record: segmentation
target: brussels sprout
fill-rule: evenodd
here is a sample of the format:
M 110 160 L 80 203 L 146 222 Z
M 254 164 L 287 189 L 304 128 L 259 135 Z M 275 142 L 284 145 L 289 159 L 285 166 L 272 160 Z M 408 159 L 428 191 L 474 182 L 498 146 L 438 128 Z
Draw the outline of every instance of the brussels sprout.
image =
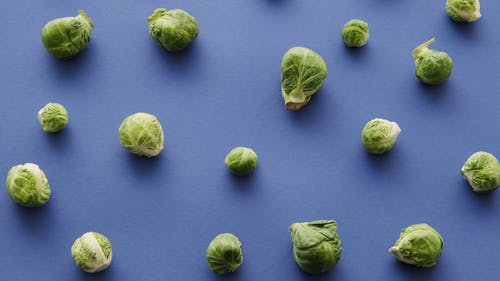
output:
M 23 165 L 16 165 L 9 170 L 6 180 L 6 188 L 11 198 L 20 205 L 27 207 L 39 207 L 45 204 L 50 198 L 51 192 L 47 177 L 37 164 L 27 163 Z
M 362 142 L 366 150 L 371 153 L 376 154 L 381 154 L 391 150 L 395 143 L 397 138 L 400 134 L 401 130 L 397 123 L 387 120 L 379 118 L 375 118 L 367 123 L 363 129 L 361 136 Z
M 230 233 L 223 233 L 216 236 L 211 242 L 208 247 L 206 251 L 206 257 L 208 264 L 209 268 L 213 271 L 218 274 L 223 274 L 236 271 L 240 267 L 243 262 L 243 258 L 241 248 L 241 243 L 236 236 Z
M 299 267 L 304 271 L 311 274 L 318 274 L 326 271 L 335 266 L 340 258 L 342 250 L 342 246 L 340 238 L 337 232 L 336 222 L 333 220 L 319 220 L 310 222 L 294 223 L 289 228 L 294 246 L 293 251 L 294 258 Z
M 412 54 L 415 59 L 416 71 L 416 77 L 423 83 L 431 85 L 435 85 L 443 83 L 451 74 L 453 68 L 453 64 L 452 60 L 448 54 L 444 52 L 429 49 L 428 46 L 432 44 L 436 40 L 433 38 L 415 48 Z
M 239 176 L 245 176 L 251 174 L 255 169 L 257 165 L 257 156 L 255 152 L 251 148 L 241 147 L 236 147 L 230 151 L 227 155 L 225 159 L 225 163 L 229 170 L 233 173 Z
M 475 192 L 482 193 L 490 192 L 496 190 L 500 185 L 500 164 L 496 157 L 489 153 L 480 151 L 471 155 L 466 161 L 461 169 L 461 173 Z
M 58 132 L 65 128 L 67 124 L 68 120 L 68 113 L 64 106 L 58 103 L 47 103 L 43 108 L 39 110 L 38 115 L 38 119 L 40 123 L 43 130 L 47 132 L 53 133 Z
M 322 57 L 317 53 L 310 49 L 302 47 L 293 47 L 287 51 L 283 57 L 281 69 L 281 82 L 282 96 L 285 102 L 286 109 L 291 110 L 298 110 L 308 103 L 313 95 L 320 89 L 327 75 L 327 67 Z
M 90 34 L 93 28 L 93 24 L 91 20 L 84 11 L 80 10 L 76 17 L 67 17 L 55 19 L 48 22 L 43 28 L 41 32 L 41 38 L 44 45 L 48 52 L 58 59 L 65 60 L 73 57 L 88 46 L 90 39 Z
M 101 271 L 107 268 L 110 264 L 112 260 L 112 246 L 110 240 L 102 234 L 95 232 L 87 232 L 75 240 L 71 248 L 71 255 L 76 265 L 86 272 L 93 273 Z
M 144 155 L 148 157 L 152 157 L 157 155 L 162 151 L 164 143 L 164 137 L 161 125 L 157 118 L 153 115 L 146 113 L 139 112 L 131 115 L 124 119 L 124 120 L 119 128 L 119 136 L 122 146 L 129 151 L 140 156 Z
M 437 231 L 428 224 L 423 223 L 412 225 L 402 230 L 399 238 L 396 242 L 394 246 L 389 249 L 390 253 L 394 254 L 397 259 L 405 263 L 421 267 L 431 267 L 435 265 L 438 258 L 440 257 L 444 244 L 442 237 Z
M 446 11 L 450 18 L 458 22 L 473 22 L 477 20 L 481 17 L 480 10 L 480 4 L 478 0 L 446 0 Z
M 369 34 L 368 23 L 362 20 L 356 19 L 352 19 L 345 24 L 342 29 L 342 39 L 344 43 L 347 47 L 360 47 L 364 46 L 367 42 L 369 38 Z
M 157 8 L 154 12 L 148 19 L 150 34 L 161 46 L 171 52 L 177 52 L 186 48 L 197 36 L 199 32 L 198 24 L 195 18 L 181 9 L 168 10 L 163 8 Z

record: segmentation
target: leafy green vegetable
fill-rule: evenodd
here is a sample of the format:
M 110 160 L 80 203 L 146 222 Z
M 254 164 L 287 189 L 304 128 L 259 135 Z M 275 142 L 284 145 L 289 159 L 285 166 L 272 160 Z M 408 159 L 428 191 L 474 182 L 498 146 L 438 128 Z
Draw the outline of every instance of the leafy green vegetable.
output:
M 367 43 L 369 38 L 369 34 L 368 23 L 362 20 L 356 19 L 352 19 L 345 24 L 342 29 L 342 39 L 344 43 L 347 47 L 362 47 Z
M 92 273 L 99 272 L 107 268 L 110 264 L 112 260 L 112 246 L 110 240 L 102 234 L 95 232 L 87 232 L 75 240 L 71 249 L 71 254 L 76 265 L 86 272 Z
M 27 207 L 39 207 L 45 204 L 50 198 L 51 192 L 47 177 L 37 164 L 27 163 L 23 165 L 16 165 L 9 170 L 6 180 L 6 188 L 11 198 L 20 205 Z
M 148 19 L 150 34 L 161 46 L 171 52 L 177 52 L 186 48 L 197 36 L 199 32 L 198 24 L 195 18 L 186 12 L 180 9 L 169 10 L 162 8 L 157 8 L 154 12 Z
M 461 173 L 475 192 L 482 193 L 490 192 L 496 190 L 500 185 L 500 164 L 495 156 L 487 152 L 480 151 L 471 155 L 466 161 L 461 169 Z
M 157 118 L 153 115 L 146 113 L 139 112 L 131 115 L 124 119 L 124 120 L 119 128 L 119 133 L 120 141 L 123 147 L 132 153 L 142 156 L 152 157 L 157 155 L 162 151 L 164 144 L 164 134 L 160 123 Z
M 413 52 L 413 57 L 415 58 L 416 72 L 416 77 L 422 82 L 426 84 L 433 85 L 441 84 L 448 79 L 452 72 L 453 68 L 453 62 L 451 58 L 447 53 L 440 51 L 432 50 L 427 47 L 435 41 L 435 38 L 433 38 L 418 46 Z
M 243 258 L 241 248 L 241 243 L 237 237 L 233 234 L 229 233 L 223 233 L 216 236 L 211 242 L 208 247 L 206 251 L 206 257 L 208 264 L 209 268 L 213 271 L 218 274 L 224 274 L 236 271 L 240 267 L 243 262 Z
M 257 155 L 251 148 L 241 147 L 236 147 L 230 151 L 227 155 L 225 159 L 225 163 L 229 170 L 233 173 L 239 176 L 245 176 L 251 174 L 255 169 L 257 165 Z

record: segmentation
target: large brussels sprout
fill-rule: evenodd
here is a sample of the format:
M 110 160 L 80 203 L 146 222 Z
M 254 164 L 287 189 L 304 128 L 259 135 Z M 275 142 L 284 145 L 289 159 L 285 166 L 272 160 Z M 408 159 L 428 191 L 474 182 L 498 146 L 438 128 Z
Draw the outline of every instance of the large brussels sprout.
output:
M 412 54 L 415 59 L 416 71 L 416 77 L 422 82 L 426 84 L 433 85 L 441 84 L 448 79 L 451 74 L 453 67 L 453 62 L 451 58 L 447 53 L 440 51 L 433 50 L 428 48 L 435 40 L 434 37 L 415 48 Z
M 392 149 L 401 130 L 397 123 L 387 120 L 379 118 L 375 118 L 367 123 L 363 129 L 361 136 L 362 142 L 366 150 L 371 153 L 376 154 L 381 154 L 386 152 Z
M 93 24 L 91 20 L 84 11 L 80 10 L 77 16 L 60 18 L 49 21 L 43 28 L 41 32 L 41 38 L 44 45 L 48 52 L 58 59 L 65 60 L 73 57 L 88 46 L 90 39 L 90 35 L 93 28 Z
M 294 258 L 299 267 L 304 271 L 311 274 L 318 274 L 327 271 L 331 268 L 336 265 L 341 256 L 342 248 L 341 240 L 337 232 L 336 222 L 333 220 L 319 220 L 309 222 L 295 223 L 290 226 L 291 238 L 294 246 L 293 251 Z
M 110 240 L 102 234 L 95 232 L 87 232 L 75 240 L 71 248 L 71 255 L 76 265 L 86 272 L 93 273 L 101 271 L 107 268 L 110 264 L 112 260 L 112 246 Z
M 154 12 L 148 19 L 150 34 L 161 46 L 171 52 L 177 52 L 186 48 L 197 36 L 199 32 L 198 24 L 195 18 L 181 9 L 168 10 L 164 8 L 157 8 Z
M 281 82 L 282 96 L 285 102 L 286 108 L 290 110 L 298 110 L 308 103 L 313 95 L 320 89 L 327 75 L 327 67 L 322 57 L 317 53 L 310 49 L 302 47 L 293 47 L 287 51 L 283 57 L 281 68 Z
M 446 0 L 446 11 L 450 18 L 458 22 L 473 22 L 477 20 L 481 17 L 480 10 L 480 4 L 478 0 Z
M 444 244 L 442 237 L 437 231 L 428 224 L 423 223 L 409 226 L 401 231 L 399 239 L 396 242 L 394 246 L 389 249 L 389 252 L 393 253 L 397 259 L 405 263 L 421 267 L 431 267 L 435 265 L 438 258 L 440 257 Z
M 500 164 L 495 156 L 487 152 L 480 151 L 471 155 L 466 161 L 461 169 L 461 173 L 468 182 L 471 187 L 475 192 L 482 193 L 490 192 L 496 190 L 500 185 Z
M 47 132 L 53 133 L 58 132 L 65 128 L 68 122 L 68 113 L 64 106 L 58 103 L 47 103 L 43 108 L 39 110 L 38 115 L 38 119 L 43 130 Z
M 39 207 L 45 204 L 50 198 L 51 192 L 47 177 L 37 164 L 27 163 L 23 165 L 16 165 L 9 170 L 6 180 L 6 188 L 11 198 L 20 205 L 27 207 Z
M 164 143 L 164 137 L 161 125 L 157 118 L 153 115 L 146 113 L 139 112 L 131 115 L 124 119 L 124 120 L 119 128 L 119 135 L 120 141 L 123 147 L 132 153 L 142 156 L 152 157 L 157 155 L 162 151 Z
M 225 159 L 225 163 L 229 170 L 233 173 L 239 176 L 245 176 L 251 174 L 255 169 L 257 165 L 257 155 L 251 148 L 241 147 L 236 147 L 230 151 L 227 155 Z
M 209 268 L 216 273 L 220 274 L 224 274 L 236 271 L 240 267 L 243 262 L 243 258 L 241 248 L 241 243 L 237 237 L 233 234 L 229 233 L 223 233 L 216 236 L 211 242 L 208 247 L 206 251 L 206 257 L 208 264 Z
M 342 39 L 344 43 L 347 47 L 360 47 L 364 46 L 367 42 L 369 38 L 369 34 L 368 23 L 362 20 L 356 19 L 352 19 L 345 24 L 342 29 Z

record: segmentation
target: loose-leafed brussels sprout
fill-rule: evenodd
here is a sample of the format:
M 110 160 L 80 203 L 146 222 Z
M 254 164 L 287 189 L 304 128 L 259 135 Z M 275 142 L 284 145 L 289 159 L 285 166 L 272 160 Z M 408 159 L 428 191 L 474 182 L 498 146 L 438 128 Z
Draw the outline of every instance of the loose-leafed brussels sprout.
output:
M 64 106 L 58 103 L 47 103 L 43 108 L 39 110 L 38 115 L 38 119 L 40 123 L 43 130 L 47 132 L 53 133 L 58 132 L 65 128 L 67 124 L 68 120 L 68 113 Z
M 387 120 L 379 118 L 375 118 L 367 123 L 363 129 L 361 136 L 362 142 L 366 150 L 371 153 L 376 154 L 381 154 L 391 150 L 395 143 L 397 138 L 400 134 L 401 130 L 397 123 Z
M 230 151 L 227 155 L 225 159 L 225 163 L 229 170 L 233 173 L 239 176 L 245 176 L 251 174 L 255 169 L 257 165 L 257 155 L 251 148 L 241 147 L 236 147 Z
M 218 274 L 223 274 L 236 271 L 240 267 L 243 262 L 243 258 L 241 248 L 241 243 L 238 238 L 234 235 L 230 233 L 223 233 L 216 236 L 211 242 L 208 247 L 206 251 L 206 257 L 208 264 L 209 268 L 213 271 Z
M 55 19 L 48 22 L 43 28 L 41 32 L 41 38 L 44 45 L 48 52 L 58 59 L 65 60 L 73 57 L 88 46 L 90 39 L 90 35 L 93 28 L 93 24 L 91 20 L 84 11 L 80 10 L 76 17 L 67 17 Z
M 450 18 L 458 22 L 473 22 L 477 20 L 481 17 L 480 10 L 480 4 L 478 0 L 446 0 L 446 11 Z
M 186 48 L 197 36 L 199 32 L 198 24 L 195 18 L 183 10 L 181 9 L 168 10 L 164 8 L 157 8 L 154 12 L 148 19 L 150 34 L 161 46 L 171 52 L 177 52 Z
M 293 47 L 287 51 L 283 57 L 281 69 L 281 82 L 282 96 L 285 102 L 286 108 L 290 110 L 298 110 L 309 102 L 311 98 L 321 87 L 327 75 L 327 67 L 322 57 L 317 53 L 310 49 L 302 47 Z
M 291 238 L 294 245 L 293 250 L 294 259 L 300 268 L 304 271 L 311 274 L 318 274 L 326 271 L 335 266 L 340 258 L 342 250 L 342 246 L 340 238 L 337 232 L 336 222 L 333 220 L 317 220 L 317 221 L 297 223 L 292 224 L 289 228 L 291 234 Z
M 438 258 L 440 257 L 444 244 L 442 237 L 437 231 L 428 224 L 423 223 L 412 225 L 402 230 L 399 238 L 396 242 L 394 246 L 389 249 L 389 252 L 393 253 L 397 259 L 405 263 L 421 267 L 431 267 L 435 265 Z
M 112 246 L 110 240 L 102 234 L 95 232 L 87 232 L 75 240 L 71 248 L 71 254 L 76 265 L 86 272 L 93 273 L 101 271 L 107 268 L 110 264 L 112 260 Z
M 45 204 L 50 198 L 51 192 L 47 177 L 37 164 L 27 163 L 23 165 L 16 165 L 9 170 L 6 180 L 6 188 L 11 198 L 20 205 L 27 207 L 39 207 Z
M 164 143 L 164 137 L 161 125 L 157 118 L 153 115 L 146 113 L 139 112 L 131 115 L 124 119 L 124 120 L 119 128 L 119 135 L 120 141 L 123 147 L 132 153 L 142 156 L 152 157 L 157 155 L 162 151 Z
M 342 29 L 342 39 L 344 43 L 347 47 L 360 47 L 364 46 L 367 42 L 369 38 L 369 34 L 368 23 L 362 20 L 356 19 L 352 19 L 345 24 Z
M 448 54 L 444 52 L 430 49 L 427 47 L 435 41 L 435 37 L 424 43 L 415 48 L 412 54 L 415 59 L 416 71 L 416 77 L 423 83 L 431 85 L 435 85 L 443 83 L 451 74 L 453 68 L 453 64 L 452 60 Z
M 461 169 L 461 173 L 475 192 L 482 193 L 490 192 L 496 190 L 500 185 L 500 164 L 496 157 L 489 153 L 480 151 L 471 155 L 466 161 Z

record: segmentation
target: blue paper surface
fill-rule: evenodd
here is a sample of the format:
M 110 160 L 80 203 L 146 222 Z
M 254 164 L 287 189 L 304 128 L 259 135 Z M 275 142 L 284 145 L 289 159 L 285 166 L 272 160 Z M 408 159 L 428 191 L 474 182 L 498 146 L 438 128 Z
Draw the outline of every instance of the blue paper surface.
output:
M 5 190 L 0 195 L 0 281 L 91 280 L 121 281 L 158 280 L 339 280 L 346 281 L 381 280 L 419 280 L 494 281 L 500 276 L 500 191 L 482 197 L 473 193 L 458 171 L 468 156 L 481 149 L 500 157 L 500 51 L 500 4 L 495 1 L 481 1 L 482 18 L 473 24 L 458 24 L 447 18 L 443 1 L 304 0 L 200 1 L 12 1 L 0 0 L 2 45 L 0 59 L 2 109 L 0 113 L 0 171 L 5 177 L 10 167 L 28 162 L 37 163 L 46 173 L 53 192 L 48 204 L 36 210 L 16 206 Z M 291 223 L 320 219 L 336 219 L 343 246 L 342 258 L 334 269 L 318 277 L 302 273 L 294 262 L 288 228 Z M 328 66 L 328 76 L 321 91 L 301 111 L 285 111 L 280 88 L 280 67 L 283 54 L 293 46 L 307 46 L 322 55 Z M 42 25 L 54 18 L 76 15 L 79 9 L 85 10 L 95 24 L 89 48 L 73 60 L 61 62 L 48 55 L 39 38 Z M 436 267 L 423 269 L 401 264 L 388 251 L 404 226 L 426 221 L 440 232 L 446 244 Z M 157 7 L 182 8 L 197 18 L 201 34 L 186 51 L 174 55 L 165 51 L 150 37 L 146 19 Z M 120 146 L 117 129 L 124 118 L 137 111 L 157 115 L 165 131 L 165 149 L 158 157 L 150 159 L 133 156 Z M 75 267 L 69 251 L 74 240 L 88 230 L 105 234 L 113 243 L 113 262 L 106 271 L 92 275 Z M 414 76 L 413 48 L 434 36 L 437 40 L 431 47 L 449 53 L 455 65 L 452 75 L 444 85 L 431 87 L 421 84 Z M 220 277 L 208 270 L 204 253 L 213 236 L 230 231 L 240 238 L 245 262 L 236 273 Z M 397 121 L 402 131 L 393 150 L 382 156 L 369 155 L 362 146 L 360 136 L 364 123 L 376 117 Z M 235 146 L 251 146 L 258 154 L 259 164 L 253 175 L 245 178 L 233 177 L 224 165 L 225 155 Z M 42 132 L 35 114 L 48 102 L 62 102 L 69 112 L 69 126 L 55 136 Z M 353 17 L 369 22 L 370 38 L 365 48 L 345 49 L 340 37 L 342 25 Z

